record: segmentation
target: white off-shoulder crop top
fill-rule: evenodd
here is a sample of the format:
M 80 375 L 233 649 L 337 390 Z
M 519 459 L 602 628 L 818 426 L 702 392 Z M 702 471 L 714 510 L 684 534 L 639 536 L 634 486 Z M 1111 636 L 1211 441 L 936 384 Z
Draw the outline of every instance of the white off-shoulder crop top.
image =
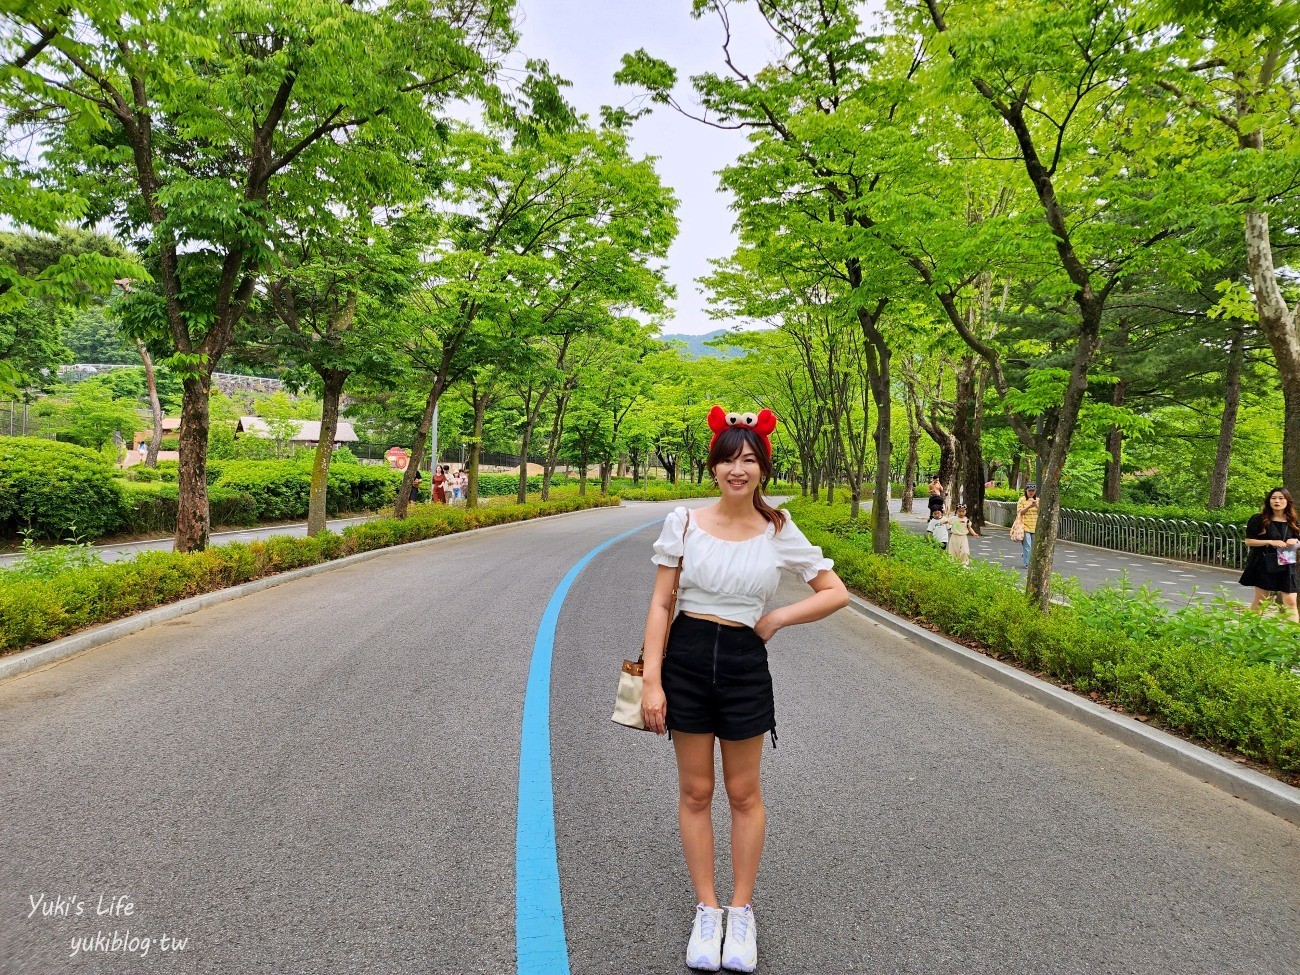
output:
M 820 547 L 811 544 L 786 513 L 785 524 L 779 533 L 771 522 L 763 534 L 739 542 L 719 539 L 700 528 L 692 517 L 686 536 L 677 607 L 682 611 L 705 614 L 752 626 L 762 617 L 767 601 L 774 596 L 779 586 L 781 569 L 796 574 L 805 582 L 810 581 L 823 569 L 833 569 L 833 560 L 823 557 Z M 674 568 L 683 552 L 683 529 L 687 508 L 681 505 L 665 518 L 661 534 L 654 544 L 653 563 Z

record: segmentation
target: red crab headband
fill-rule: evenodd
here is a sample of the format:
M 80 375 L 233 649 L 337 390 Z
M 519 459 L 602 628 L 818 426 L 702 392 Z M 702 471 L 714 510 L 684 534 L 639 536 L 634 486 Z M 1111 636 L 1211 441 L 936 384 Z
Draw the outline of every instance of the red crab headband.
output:
M 708 416 L 708 424 L 713 433 L 709 448 L 711 452 L 719 434 L 730 427 L 740 427 L 747 428 L 758 434 L 767 449 L 768 458 L 772 456 L 770 434 L 776 429 L 777 417 L 770 409 L 764 409 L 757 413 L 725 412 L 721 406 L 714 405 Z

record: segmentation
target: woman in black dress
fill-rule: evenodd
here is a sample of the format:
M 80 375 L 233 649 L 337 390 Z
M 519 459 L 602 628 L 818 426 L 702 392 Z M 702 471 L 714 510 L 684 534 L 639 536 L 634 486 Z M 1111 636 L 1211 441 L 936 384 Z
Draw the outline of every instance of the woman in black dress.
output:
M 1300 523 L 1289 491 L 1280 487 L 1272 490 L 1266 498 L 1261 513 L 1251 516 L 1246 529 L 1245 545 L 1251 550 L 1239 584 L 1255 587 L 1255 595 L 1250 609 L 1258 611 L 1273 592 L 1279 594 L 1285 612 L 1292 621 L 1300 622 L 1297 610 L 1297 552 L 1300 547 Z

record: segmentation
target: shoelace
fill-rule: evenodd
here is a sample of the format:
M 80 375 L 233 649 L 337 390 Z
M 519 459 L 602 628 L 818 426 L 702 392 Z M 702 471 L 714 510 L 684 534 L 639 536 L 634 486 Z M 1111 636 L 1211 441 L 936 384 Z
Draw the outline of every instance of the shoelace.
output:
M 717 932 L 718 916 L 707 909 L 702 909 L 697 911 L 697 915 L 699 919 L 701 937 L 706 940 L 713 940 L 716 936 Z
M 733 930 L 739 928 L 735 932 L 737 938 L 742 941 L 746 940 L 749 926 L 750 913 L 747 909 L 731 907 L 728 911 L 728 936 L 730 937 Z

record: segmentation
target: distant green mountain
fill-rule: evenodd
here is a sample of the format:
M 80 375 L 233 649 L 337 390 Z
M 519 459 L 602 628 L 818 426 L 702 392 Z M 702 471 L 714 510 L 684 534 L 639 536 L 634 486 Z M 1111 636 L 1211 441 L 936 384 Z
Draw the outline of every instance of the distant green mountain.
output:
M 718 349 L 707 346 L 703 343 L 729 333 L 727 329 L 717 329 L 701 335 L 683 334 L 664 334 L 659 336 L 660 340 L 667 342 L 675 341 L 685 343 L 686 349 L 684 354 L 689 358 L 697 359 L 706 357 L 725 358 L 732 358 L 741 355 L 740 351 L 735 349 Z

